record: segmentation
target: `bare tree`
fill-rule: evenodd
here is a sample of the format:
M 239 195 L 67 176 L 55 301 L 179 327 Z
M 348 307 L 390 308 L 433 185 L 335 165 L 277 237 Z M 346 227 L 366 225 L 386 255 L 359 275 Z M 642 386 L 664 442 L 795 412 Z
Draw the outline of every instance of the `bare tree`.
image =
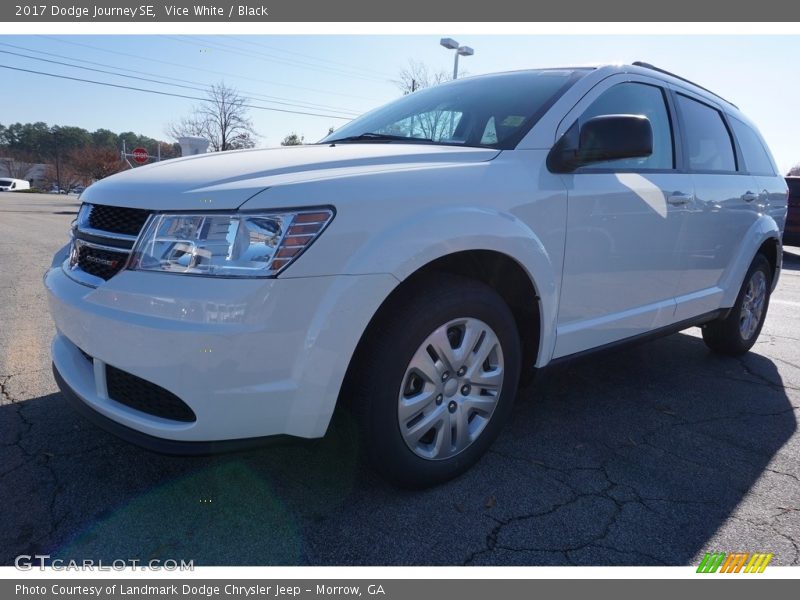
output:
M 800 162 L 793 167 L 791 168 L 787 174 L 787 176 L 800 176 Z
M 48 165 L 44 173 L 43 182 L 44 189 L 56 189 L 61 193 L 70 193 L 80 185 L 87 185 L 92 182 L 79 174 L 69 162 L 62 162 L 57 170 L 54 165 Z
M 422 62 L 410 59 L 408 67 L 400 71 L 398 79 L 392 82 L 406 95 L 416 90 L 434 86 L 450 80 L 452 76 L 445 70 L 434 71 Z
M 34 165 L 33 161 L 29 157 L 16 154 L 11 154 L 0 158 L 0 166 L 9 177 L 16 179 L 26 179 L 29 172 Z
M 192 114 L 170 125 L 167 130 L 172 137 L 197 136 L 208 139 L 213 152 L 254 147 L 257 134 L 248 115 L 247 99 L 240 95 L 235 89 L 220 83 L 211 86 L 208 92 L 208 98 L 206 102 L 194 108 Z

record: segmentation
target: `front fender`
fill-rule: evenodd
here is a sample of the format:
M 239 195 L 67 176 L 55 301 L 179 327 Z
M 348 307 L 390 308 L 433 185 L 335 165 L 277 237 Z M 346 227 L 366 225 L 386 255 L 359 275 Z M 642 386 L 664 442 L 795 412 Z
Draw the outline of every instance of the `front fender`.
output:
M 720 286 L 724 291 L 721 306 L 725 308 L 732 307 L 735 303 L 746 274 L 758 250 L 764 242 L 773 238 L 777 243 L 777 261 L 778 268 L 772 283 L 774 291 L 779 276 L 782 250 L 781 237 L 781 231 L 773 217 L 769 215 L 762 215 L 751 226 L 743 238 L 743 242 L 740 246 L 734 259 L 728 267 L 720 281 Z
M 463 251 L 478 250 L 494 251 L 505 255 L 516 261 L 530 278 L 539 301 L 541 324 L 538 365 L 546 363 L 554 348 L 556 314 L 558 303 L 558 278 L 560 268 L 540 238 L 524 223 L 512 214 L 485 208 L 452 206 L 416 213 L 369 240 L 345 265 L 344 272 L 349 274 L 389 273 L 402 282 L 424 266 L 442 257 Z

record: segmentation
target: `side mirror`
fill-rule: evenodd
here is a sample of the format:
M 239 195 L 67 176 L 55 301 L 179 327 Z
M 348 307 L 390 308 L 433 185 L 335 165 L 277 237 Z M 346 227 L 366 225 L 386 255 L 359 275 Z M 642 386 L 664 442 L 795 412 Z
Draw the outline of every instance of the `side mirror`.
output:
M 652 128 L 648 118 L 641 115 L 603 115 L 589 119 L 578 130 L 578 124 L 573 125 L 555 145 L 548 156 L 547 165 L 550 171 L 557 173 L 570 173 L 583 166 L 597 162 L 630 158 L 642 158 L 652 155 L 653 149 Z

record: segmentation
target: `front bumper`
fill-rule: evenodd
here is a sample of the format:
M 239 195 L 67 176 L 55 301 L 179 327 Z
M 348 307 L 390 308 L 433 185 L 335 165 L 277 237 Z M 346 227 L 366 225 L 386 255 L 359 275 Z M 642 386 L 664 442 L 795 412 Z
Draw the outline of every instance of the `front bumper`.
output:
M 321 437 L 327 429 L 349 361 L 368 322 L 398 280 L 387 274 L 324 277 L 234 280 L 124 271 L 97 288 L 86 287 L 70 279 L 59 265 L 44 276 L 51 310 L 57 330 L 52 347 L 53 367 L 64 392 L 103 418 L 123 427 L 113 433 L 160 451 L 213 451 L 216 446 L 197 443 L 237 440 L 246 445 L 250 439 L 284 435 L 308 438 Z M 197 419 L 191 422 L 174 421 L 138 410 L 109 398 L 105 377 L 106 364 L 154 384 L 177 396 L 190 407 Z M 190 444 L 152 444 L 153 439 Z

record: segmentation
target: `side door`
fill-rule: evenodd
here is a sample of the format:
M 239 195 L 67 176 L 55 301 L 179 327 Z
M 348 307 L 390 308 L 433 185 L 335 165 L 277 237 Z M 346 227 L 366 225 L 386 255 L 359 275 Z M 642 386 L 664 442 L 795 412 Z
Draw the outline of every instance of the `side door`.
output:
M 757 181 L 744 168 L 726 117 L 720 106 L 687 91 L 677 90 L 674 96 L 683 135 L 683 147 L 686 164 L 694 183 L 695 197 L 686 216 L 686 225 L 681 242 L 685 255 L 685 267 L 679 279 L 676 295 L 676 320 L 688 319 L 720 308 L 723 292 L 722 280 L 748 230 L 758 217 L 757 207 L 760 203 Z
M 558 318 L 557 340 L 554 357 L 564 356 L 641 334 L 673 322 L 675 303 L 674 298 L 682 264 L 678 246 L 687 206 L 694 196 L 691 177 L 677 168 L 680 162 L 677 127 L 668 92 L 659 80 L 630 75 L 617 75 L 604 80 L 578 103 L 559 126 L 558 134 L 595 116 L 610 114 L 631 114 L 647 116 L 653 129 L 653 154 L 647 158 L 618 160 L 592 164 L 562 176 L 568 195 L 565 254 Z

